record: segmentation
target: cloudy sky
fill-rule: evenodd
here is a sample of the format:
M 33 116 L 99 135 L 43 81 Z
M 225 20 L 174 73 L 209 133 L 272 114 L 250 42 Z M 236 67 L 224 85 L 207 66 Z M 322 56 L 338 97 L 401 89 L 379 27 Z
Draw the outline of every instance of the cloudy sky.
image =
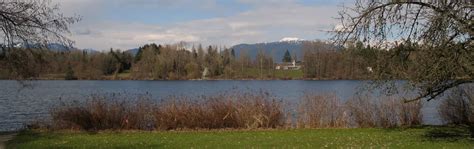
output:
M 330 36 L 326 31 L 331 30 L 339 22 L 335 19 L 340 8 L 349 2 L 341 0 L 221 0 L 52 0 L 60 5 L 62 10 L 67 15 L 78 15 L 82 16 L 82 21 L 72 26 L 72 39 L 76 41 L 76 47 L 83 48 L 90 48 L 101 50 L 112 48 L 128 49 L 135 48 L 147 43 L 169 44 L 184 41 L 192 43 L 198 43 L 227 46 L 243 43 L 253 43 L 277 41 L 285 37 L 295 37 L 305 39 L 326 39 Z

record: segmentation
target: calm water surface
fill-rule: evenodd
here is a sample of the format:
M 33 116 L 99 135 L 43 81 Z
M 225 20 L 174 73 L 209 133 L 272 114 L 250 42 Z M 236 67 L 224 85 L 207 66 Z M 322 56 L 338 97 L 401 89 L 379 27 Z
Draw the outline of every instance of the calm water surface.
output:
M 363 93 L 366 85 L 368 81 L 341 80 L 331 81 L 309 81 L 297 80 L 279 81 L 275 80 L 269 81 L 35 81 L 30 83 L 31 87 L 23 87 L 16 81 L 0 81 L 0 131 L 11 131 L 23 128 L 26 124 L 32 121 L 48 119 L 49 108 L 58 104 L 60 99 L 64 101 L 85 100 L 90 94 L 107 93 L 119 93 L 142 94 L 148 93 L 155 99 L 160 99 L 164 97 L 178 95 L 190 96 L 211 95 L 222 92 L 235 90 L 244 91 L 264 91 L 269 93 L 290 103 L 297 103 L 305 93 L 334 93 L 344 101 L 358 93 Z M 429 124 L 441 124 L 436 111 L 439 100 L 425 103 L 423 109 L 423 115 L 424 123 Z M 401 92 L 400 95 L 407 96 L 414 93 L 405 92 Z

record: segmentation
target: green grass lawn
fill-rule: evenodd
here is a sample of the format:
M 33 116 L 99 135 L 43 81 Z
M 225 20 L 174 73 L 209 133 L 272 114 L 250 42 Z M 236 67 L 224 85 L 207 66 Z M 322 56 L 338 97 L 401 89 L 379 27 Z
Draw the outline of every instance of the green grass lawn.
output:
M 253 147 L 262 148 L 318 148 L 322 147 L 337 148 L 346 148 L 350 147 L 363 148 L 469 148 L 474 148 L 474 140 L 469 138 L 469 134 L 466 128 L 432 127 L 425 127 L 423 128 L 393 129 L 374 129 L 370 128 L 352 129 L 302 129 L 282 130 L 228 131 L 230 130 L 218 131 L 199 131 L 137 132 L 128 131 L 118 132 L 101 132 L 97 133 L 75 132 L 52 132 L 26 131 L 21 133 L 7 144 L 7 148 L 189 148 L 193 147 L 202 148 L 249 148 Z

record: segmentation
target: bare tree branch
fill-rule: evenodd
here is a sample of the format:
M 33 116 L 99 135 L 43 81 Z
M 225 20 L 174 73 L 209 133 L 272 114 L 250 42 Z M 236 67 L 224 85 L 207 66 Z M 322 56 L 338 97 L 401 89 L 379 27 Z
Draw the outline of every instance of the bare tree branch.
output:
M 412 100 L 418 100 L 426 98 L 430 101 L 451 88 L 467 83 L 472 83 L 473 77 L 473 60 L 474 52 L 472 40 L 474 32 L 473 9 L 473 1 L 456 1 L 452 0 L 444 1 L 369 1 L 357 0 L 353 8 L 345 8 L 339 12 L 342 26 L 343 25 L 342 29 L 336 30 L 333 38 L 335 42 L 344 45 L 349 42 L 361 41 L 373 48 L 391 50 L 381 53 L 374 68 L 374 75 L 377 80 L 384 80 L 397 78 L 408 79 L 411 85 L 421 90 L 421 95 Z M 391 42 L 391 46 L 387 45 Z
M 0 27 L 1 29 L 0 36 L 3 40 L 2 47 L 6 48 L 5 50 L 8 55 L 8 64 L 10 69 L 15 72 L 20 79 L 35 77 L 37 74 L 27 69 L 31 69 L 24 64 L 23 65 L 21 58 L 35 58 L 34 53 L 18 53 L 15 50 L 17 44 L 22 44 L 26 47 L 34 46 L 43 48 L 47 47 L 48 43 L 59 43 L 70 47 L 74 43 L 65 35 L 69 34 L 69 26 L 74 23 L 75 23 L 81 19 L 77 16 L 71 17 L 65 17 L 60 11 L 58 5 L 53 5 L 50 0 L 0 0 Z M 34 54 L 29 56 L 29 54 Z

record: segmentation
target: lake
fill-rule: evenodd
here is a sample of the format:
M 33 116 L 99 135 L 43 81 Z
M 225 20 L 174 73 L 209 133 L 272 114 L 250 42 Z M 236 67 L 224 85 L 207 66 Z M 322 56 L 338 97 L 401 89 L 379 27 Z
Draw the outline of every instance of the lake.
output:
M 265 91 L 276 97 L 284 100 L 290 103 L 297 103 L 305 93 L 312 93 L 316 94 L 331 93 L 335 94 L 344 101 L 356 94 L 365 92 L 365 88 L 369 81 L 342 80 L 316 81 L 299 80 L 239 81 L 234 80 L 222 81 L 81 81 L 59 81 L 54 80 L 48 81 L 36 81 L 28 82 L 29 86 L 25 88 L 16 81 L 0 80 L 0 131 L 13 131 L 21 128 L 31 121 L 49 119 L 49 109 L 60 102 L 59 99 L 64 101 L 85 100 L 90 94 L 109 93 L 148 94 L 155 99 L 159 99 L 169 96 L 177 96 L 181 95 L 188 96 L 213 95 L 221 92 L 237 90 L 240 91 Z M 423 119 L 425 124 L 442 124 L 437 113 L 437 106 L 440 100 L 434 100 L 429 102 L 424 103 L 423 112 Z M 400 92 L 399 95 L 405 96 L 414 95 L 409 92 Z M 371 93 L 376 96 L 384 96 L 377 93 Z M 404 81 L 399 81 L 401 85 Z

